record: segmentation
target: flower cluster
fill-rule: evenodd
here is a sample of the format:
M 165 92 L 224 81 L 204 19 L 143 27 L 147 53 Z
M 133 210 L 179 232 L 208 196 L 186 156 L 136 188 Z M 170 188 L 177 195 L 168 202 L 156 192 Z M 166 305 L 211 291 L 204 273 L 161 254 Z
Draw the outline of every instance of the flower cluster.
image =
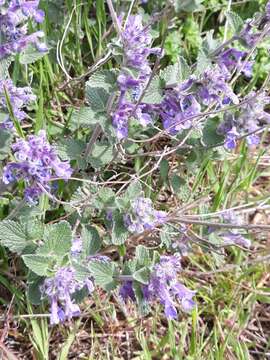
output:
M 158 211 L 153 208 L 152 202 L 149 198 L 139 197 L 131 204 L 131 214 L 124 215 L 124 221 L 125 225 L 130 232 L 135 233 L 140 233 L 146 230 L 150 230 L 163 223 L 166 221 L 167 214 L 163 211 Z
M 23 110 L 23 108 L 35 101 L 36 97 L 32 92 L 31 87 L 23 87 L 19 88 L 14 86 L 13 82 L 9 79 L 4 80 L 0 80 L 0 108 L 3 112 L 8 113 L 8 110 L 6 100 L 5 91 L 9 98 L 12 108 L 15 117 L 20 121 L 26 118 L 26 114 Z M 13 124 L 11 120 L 7 114 L 6 118 L 0 125 L 1 128 L 12 128 Z
M 56 152 L 46 140 L 46 132 L 42 129 L 38 135 L 31 135 L 27 137 L 27 140 L 19 139 L 12 147 L 16 161 L 8 163 L 3 170 L 3 180 L 6 185 L 14 181 L 25 180 L 27 186 L 25 190 L 25 198 L 30 203 L 35 203 L 39 195 L 45 190 L 50 191 L 49 181 L 52 179 L 53 173 L 57 176 L 64 179 L 69 179 L 72 173 L 72 170 L 68 162 L 62 162 L 57 155 Z
M 149 284 L 142 287 L 142 291 L 144 298 L 147 302 L 158 300 L 164 307 L 164 311 L 167 318 L 172 319 L 177 317 L 176 303 L 179 302 L 183 311 L 188 312 L 192 310 L 195 305 L 193 298 L 195 294 L 195 291 L 191 291 L 178 281 L 177 274 L 181 269 L 180 258 L 175 256 L 161 256 L 159 263 L 155 265 L 150 278 Z M 122 285 L 119 291 L 120 296 L 125 302 L 128 298 L 135 302 L 135 295 L 132 286 L 132 281 L 125 281 Z
M 127 137 L 128 133 L 128 122 L 130 117 L 136 118 L 143 127 L 152 122 L 152 118 L 150 114 L 152 110 L 151 105 L 141 104 L 136 107 L 136 102 L 139 98 L 144 86 L 150 75 L 151 71 L 148 60 L 149 55 L 152 54 L 161 55 L 161 48 L 151 48 L 152 38 L 149 28 L 143 26 L 141 15 L 130 16 L 121 35 L 121 40 L 124 54 L 123 65 L 123 69 L 117 79 L 120 92 L 120 94 L 117 106 L 112 115 L 112 122 L 118 138 L 121 139 Z M 127 72 L 124 68 L 128 68 L 132 71 Z
M 226 232 L 222 232 L 220 235 L 223 239 L 225 243 L 225 244 L 232 245 L 238 245 L 247 248 L 249 248 L 251 244 L 250 240 L 245 237 L 236 230 L 238 229 L 233 229 L 231 230 Z M 227 223 L 229 223 L 233 225 L 241 225 L 242 221 L 240 217 L 236 215 L 233 211 L 227 211 L 227 212 L 223 214 L 223 220 Z
M 12 54 L 20 52 L 26 48 L 30 44 L 34 44 L 39 51 L 46 51 L 47 49 L 46 45 L 39 40 L 45 35 L 41 30 L 29 35 L 27 33 L 28 29 L 27 24 L 28 19 L 32 19 L 38 23 L 42 22 L 44 18 L 44 12 L 38 9 L 39 4 L 39 0 L 28 1 L 26 0 L 18 0 L 4 1 L 2 0 L 0 4 L 0 22 L 1 26 L 0 33 L 1 38 L 0 51 L 0 59 Z
M 239 135 L 250 134 L 246 137 L 247 145 L 252 146 L 257 145 L 260 141 L 257 131 L 261 129 L 261 124 L 270 124 L 270 114 L 265 111 L 265 106 L 270 103 L 270 97 L 264 92 L 256 93 L 252 90 L 243 100 L 241 105 L 239 106 L 237 120 L 234 114 L 225 113 L 224 120 L 220 125 L 217 130 L 217 132 L 225 136 L 225 147 L 230 150 L 234 149 L 237 143 L 236 140 Z
M 56 273 L 54 277 L 48 278 L 46 279 L 41 287 L 41 290 L 43 297 L 48 297 L 51 307 L 51 311 L 50 324 L 57 324 L 73 317 L 80 315 L 80 310 L 79 306 L 75 303 L 72 297 L 76 292 L 76 291 L 81 290 L 85 285 L 87 288 L 89 293 L 93 293 L 94 287 L 93 283 L 90 278 L 83 282 L 76 280 L 75 276 L 75 272 L 73 268 L 69 267 L 64 267 L 59 269 Z

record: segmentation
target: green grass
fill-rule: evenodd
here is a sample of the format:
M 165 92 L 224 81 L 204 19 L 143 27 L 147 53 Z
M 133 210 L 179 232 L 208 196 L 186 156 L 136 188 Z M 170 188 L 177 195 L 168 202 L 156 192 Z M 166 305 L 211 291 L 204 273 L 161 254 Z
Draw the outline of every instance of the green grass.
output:
M 85 302 L 81 319 L 52 328 L 48 324 L 47 310 L 40 306 L 31 306 L 21 280 L 7 275 L 14 268 L 22 269 L 20 262 L 1 248 L 0 277 L 0 303 L 4 304 L 0 326 L 5 336 L 5 347 L 0 338 L 0 357 L 2 351 L 8 359 L 16 359 L 15 354 L 21 359 L 51 360 L 82 359 L 86 360 L 125 359 L 150 360 L 169 359 L 182 360 L 265 359 L 270 358 L 269 324 L 270 292 L 269 261 L 255 262 L 269 252 L 269 234 L 252 233 L 252 252 L 230 247 L 220 255 L 194 244 L 194 253 L 185 260 L 186 265 L 183 274 L 184 282 L 192 289 L 197 290 L 197 306 L 191 314 L 181 314 L 177 321 L 166 321 L 160 305 L 154 306 L 150 315 L 144 318 L 140 316 L 132 304 L 125 306 L 116 302 L 113 296 L 106 296 L 101 291 Z M 41 25 L 52 48 L 49 54 L 34 64 L 22 67 L 15 62 L 12 73 L 15 83 L 31 82 L 38 99 L 31 125 L 35 133 L 46 127 L 49 134 L 61 137 L 68 132 L 67 128 L 72 112 L 83 103 L 83 81 L 70 82 L 61 90 L 61 86 L 68 80 L 63 69 L 74 78 L 82 76 L 106 52 L 113 33 L 107 9 L 103 0 L 92 1 L 64 0 L 65 13 L 57 12 L 58 1 L 53 8 L 50 1 L 41 1 L 47 14 L 45 22 Z M 170 194 L 170 202 L 178 204 L 188 200 L 192 201 L 200 196 L 208 196 L 210 200 L 199 204 L 192 213 L 210 213 L 250 202 L 266 199 L 269 195 L 269 177 L 270 165 L 264 143 L 255 152 L 248 152 L 244 142 L 228 160 L 205 154 L 203 161 L 193 160 L 184 171 L 180 159 L 169 158 L 164 170 L 185 179 L 186 195 L 181 185 L 178 191 L 174 191 L 166 176 L 159 176 L 160 194 L 165 198 Z M 200 45 L 199 32 L 220 24 L 216 14 L 223 14 L 227 7 L 225 0 L 210 0 L 205 2 L 207 9 L 206 13 L 189 15 L 188 19 L 177 18 L 165 44 L 166 62 L 174 61 L 178 51 L 192 62 Z M 262 63 L 257 68 L 254 86 L 262 79 L 266 71 L 265 53 L 261 50 Z M 257 2 L 247 1 L 237 7 L 244 17 L 249 15 Z M 131 169 L 138 173 L 149 159 L 139 157 L 132 163 Z M 158 194 L 150 188 L 153 183 L 152 174 L 143 179 L 149 196 L 155 198 Z M 48 199 L 44 195 L 39 205 L 44 218 L 48 203 Z M 162 1 L 149 0 L 148 10 L 153 9 L 158 2 L 160 9 Z M 266 211 L 256 211 L 254 204 L 254 214 L 270 218 Z M 62 65 L 61 69 L 57 60 L 56 47 L 57 42 Z M 63 210 L 59 207 L 53 216 L 64 216 Z M 228 271 L 220 272 L 229 264 L 235 265 Z M 203 237 L 202 230 L 198 227 L 197 231 Z M 18 128 L 21 137 L 24 129 Z M 0 216 L 5 216 L 4 207 Z M 105 67 L 112 67 L 110 61 Z

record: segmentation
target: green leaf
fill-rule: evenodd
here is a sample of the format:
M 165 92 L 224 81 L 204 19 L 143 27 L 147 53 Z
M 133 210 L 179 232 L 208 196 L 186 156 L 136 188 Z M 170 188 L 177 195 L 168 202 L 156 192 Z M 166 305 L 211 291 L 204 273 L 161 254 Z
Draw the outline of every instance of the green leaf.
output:
M 74 263 L 73 261 L 72 266 L 75 271 L 75 277 L 77 281 L 82 282 L 86 279 L 90 277 L 91 276 L 91 272 L 90 271 L 87 267 L 82 265 L 75 262 Z
M 86 83 L 86 100 L 90 103 L 91 109 L 92 109 L 98 112 L 102 112 L 106 111 L 108 101 L 110 97 L 117 89 L 116 85 L 117 81 L 116 75 L 114 72 L 107 70 L 102 70 L 97 72 L 93 75 L 90 78 Z
M 178 12 L 183 11 L 187 12 L 200 11 L 204 8 L 200 5 L 203 0 L 176 0 L 174 1 L 175 11 Z
M 211 60 L 210 60 L 209 56 L 208 56 L 201 50 L 200 50 L 197 57 L 196 75 L 200 75 L 201 74 L 210 67 L 212 66 Z
M 1 160 L 5 159 L 8 155 L 10 150 L 10 147 L 12 142 L 13 136 L 11 132 L 3 129 L 0 129 L 0 160 Z
M 125 193 L 125 197 L 129 199 L 129 201 L 132 201 L 136 199 L 140 196 L 142 195 L 142 189 L 141 185 L 139 181 L 133 181 L 128 187 Z
M 139 313 L 143 316 L 147 315 L 149 313 L 150 309 L 148 301 L 146 300 L 144 296 L 141 288 L 141 284 L 138 282 L 133 282 L 133 288 L 138 306 Z
M 8 69 L 12 61 L 12 57 L 7 57 L 0 60 L 0 80 L 1 80 L 5 79 L 8 75 Z
M 162 82 L 159 76 L 154 76 L 144 96 L 142 101 L 145 103 L 152 104 L 157 104 L 161 102 L 163 98 L 162 87 Z
M 139 270 L 133 273 L 133 279 L 143 284 L 147 284 L 149 283 L 150 273 L 151 275 L 149 268 L 145 267 L 144 267 Z
M 216 50 L 220 44 L 220 41 L 217 40 L 213 38 L 214 30 L 209 30 L 211 31 L 207 31 L 206 35 L 202 43 L 202 49 L 205 54 L 208 55 Z
M 232 11 L 227 11 L 226 13 L 226 17 L 229 24 L 233 32 L 236 33 L 236 34 L 240 32 L 244 25 L 244 22 L 240 16 L 236 13 Z
M 72 160 L 76 160 L 78 165 L 80 169 L 85 169 L 87 164 L 86 165 L 86 161 L 84 158 L 84 153 L 86 146 L 85 142 L 75 139 L 63 139 L 57 146 L 57 152 L 61 159 L 70 161 Z
M 191 72 L 189 66 L 184 58 L 180 56 L 175 64 L 167 66 L 161 73 L 160 76 L 165 82 L 166 86 L 171 86 L 176 84 L 185 80 L 189 77 Z
M 44 244 L 40 247 L 37 253 L 40 254 L 52 255 L 51 256 L 55 255 L 59 257 L 63 257 L 64 255 L 68 254 L 71 248 L 72 244 L 72 232 L 69 223 L 65 221 L 60 222 L 52 225 L 47 225 L 45 228 L 43 240 L 44 240 Z
M 10 250 L 19 254 L 24 250 L 26 246 L 32 243 L 28 241 L 27 236 L 25 229 L 21 224 L 11 220 L 5 220 L 1 222 L 0 223 L 0 239 L 1 245 L 5 246 L 6 247 Z
M 36 47 L 30 44 L 31 45 L 28 45 L 26 49 L 21 53 L 20 54 L 19 58 L 19 62 L 24 65 L 31 64 L 45 56 L 47 53 L 48 55 L 48 51 L 44 52 L 38 51 Z
M 217 118 L 211 118 L 209 119 L 208 119 L 203 129 L 203 143 L 208 146 L 212 146 L 223 142 L 224 141 L 224 137 L 218 134 L 217 131 L 217 127 L 219 123 L 219 119 Z
M 82 234 L 81 232 L 82 240 L 82 251 L 85 256 L 88 256 L 93 255 L 97 253 L 101 247 L 102 242 L 98 232 L 94 227 L 86 226 L 85 225 L 82 229 Z
M 95 111 L 90 107 L 83 107 L 73 113 L 71 117 L 71 123 L 73 128 L 77 129 L 81 127 L 90 127 L 90 128 L 94 127 L 97 123 L 101 125 L 102 128 L 104 128 L 107 120 L 107 116 L 106 112 L 102 113 Z
M 146 247 L 142 245 L 138 245 L 136 248 L 135 256 L 137 261 L 137 264 L 140 266 L 145 266 L 150 265 L 151 261 L 149 251 Z
M 32 271 L 36 274 L 40 276 L 46 276 L 51 262 L 51 256 L 47 255 L 42 255 L 31 254 L 27 255 L 23 255 L 22 258 L 26 266 Z
M 119 211 L 115 211 L 113 214 L 113 218 L 112 235 L 112 243 L 115 245 L 120 245 L 124 244 L 127 239 L 129 235 L 129 233 L 124 224 L 123 217 L 123 216 Z
M 31 279 L 28 280 L 28 287 L 27 292 L 29 301 L 34 305 L 40 305 L 41 303 L 41 294 L 40 287 L 44 281 L 44 278 L 40 277 L 38 277 L 34 274 L 32 273 Z
M 87 159 L 93 168 L 97 168 L 97 169 L 108 164 L 113 158 L 113 147 L 110 143 L 99 141 L 101 142 L 96 142 L 93 148 L 91 155 L 89 155 Z
M 88 267 L 94 278 L 96 284 L 100 286 L 106 290 L 110 290 L 114 289 L 117 285 L 117 281 L 116 283 L 114 276 L 116 275 L 116 269 L 114 264 L 110 262 L 92 261 L 91 260 L 88 266 Z

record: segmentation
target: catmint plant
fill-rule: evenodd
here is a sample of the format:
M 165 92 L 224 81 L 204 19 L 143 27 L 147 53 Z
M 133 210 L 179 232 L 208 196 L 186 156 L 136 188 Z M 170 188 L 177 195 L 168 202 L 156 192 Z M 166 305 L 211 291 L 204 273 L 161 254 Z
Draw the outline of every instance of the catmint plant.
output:
M 24 195 L 26 200 L 30 203 L 35 204 L 42 192 L 50 192 L 51 188 L 50 182 L 54 176 L 59 177 L 67 181 L 73 172 L 68 162 L 61 161 L 55 150 L 47 141 L 45 131 L 41 130 L 38 135 L 29 135 L 26 140 L 22 139 L 18 139 L 12 146 L 13 153 L 15 161 L 9 163 L 4 167 L 3 174 L 3 181 L 5 184 L 9 184 L 15 181 L 24 180 L 26 184 Z
M 37 31 L 31 34 L 28 34 L 28 28 L 27 21 L 30 19 L 40 24 L 44 19 L 44 12 L 38 8 L 39 4 L 39 0 L 30 1 L 24 0 L 10 0 L 12 1 L 5 0 L 0 5 L 0 22 L 1 26 L 0 33 L 1 40 L 0 49 L 0 59 L 23 51 L 29 44 L 33 44 L 39 51 L 47 51 L 47 47 L 43 41 L 44 35 L 43 31 Z

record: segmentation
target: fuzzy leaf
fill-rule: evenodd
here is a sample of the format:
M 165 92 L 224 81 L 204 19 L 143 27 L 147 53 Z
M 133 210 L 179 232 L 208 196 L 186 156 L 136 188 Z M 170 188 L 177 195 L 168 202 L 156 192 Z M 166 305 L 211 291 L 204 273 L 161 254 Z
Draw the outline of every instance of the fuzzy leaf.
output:
M 5 79 L 8 75 L 8 69 L 12 61 L 12 57 L 7 57 L 0 60 L 0 80 L 1 80 Z
M 166 86 L 171 86 L 187 79 L 190 75 L 190 70 L 189 66 L 184 58 L 180 56 L 175 64 L 167 66 L 161 73 L 161 77 L 165 82 Z
M 21 253 L 27 245 L 31 244 L 31 241 L 28 241 L 26 231 L 25 233 L 25 229 L 20 223 L 10 220 L 5 220 L 0 222 L 0 239 L 1 245 L 6 247 L 10 250 L 17 253 Z
M 93 75 L 90 78 L 86 83 L 86 99 L 89 103 L 92 109 L 98 112 L 102 112 L 106 111 L 107 104 L 109 99 L 111 95 L 116 89 L 116 76 L 114 72 L 107 70 L 102 70 L 97 72 Z
M 150 265 L 151 260 L 150 258 L 149 251 L 146 247 L 142 245 L 138 245 L 136 248 L 136 256 L 137 264 L 141 266 L 145 266 Z
M 36 274 L 40 276 L 46 276 L 51 262 L 51 256 L 47 255 L 28 254 L 30 255 L 23 255 L 22 257 L 25 264 L 28 268 Z
M 154 76 L 142 100 L 143 103 L 152 104 L 157 104 L 161 102 L 163 97 L 162 92 L 162 83 L 160 78 L 158 77 L 160 76 Z
M 110 290 L 114 289 L 117 285 L 117 283 L 114 278 L 114 276 L 116 272 L 115 265 L 112 263 L 108 263 L 97 261 L 91 261 L 88 266 L 88 267 L 94 278 L 96 284 L 102 287 L 106 290 Z
M 175 0 L 174 4 L 175 8 L 175 11 L 178 12 L 182 11 L 189 12 L 198 11 L 202 10 L 203 7 L 200 5 L 203 0 Z
M 20 63 L 24 65 L 31 64 L 45 56 L 47 53 L 48 55 L 48 51 L 44 52 L 38 51 L 35 46 L 31 45 L 28 45 L 26 49 L 20 54 L 19 59 Z
M 120 245 L 124 244 L 127 239 L 129 235 L 129 233 L 124 224 L 123 217 L 117 210 L 113 215 L 112 237 L 112 243 L 115 245 Z
M 57 145 L 57 151 L 62 160 L 66 160 L 70 161 L 72 160 L 76 160 L 80 169 L 85 169 L 86 165 L 86 162 L 83 155 L 86 145 L 83 141 L 75 139 L 63 139 L 60 144 Z
M 86 227 L 84 226 L 82 230 L 82 251 L 86 257 L 87 256 L 88 256 L 96 254 L 101 247 L 101 239 L 99 235 L 97 230 L 93 227 Z
M 243 27 L 244 26 L 244 22 L 240 16 L 236 13 L 232 11 L 227 11 L 226 13 L 226 17 L 229 24 L 231 28 L 234 33 L 239 33 Z
M 70 251 L 72 243 L 72 232 L 69 223 L 65 221 L 62 221 L 56 224 L 46 226 L 44 234 L 44 244 L 38 249 L 38 254 L 51 255 L 51 256 L 55 255 L 61 257 L 65 255 Z
M 139 270 L 133 273 L 133 279 L 143 284 L 148 284 L 150 276 L 150 272 L 149 268 L 145 267 L 144 267 Z
M 93 148 L 92 152 L 90 156 L 88 156 L 88 161 L 94 169 L 95 168 L 100 168 L 104 166 L 110 162 L 113 158 L 113 147 L 111 144 L 103 142 L 96 142 L 96 143 Z
M 12 140 L 13 136 L 11 132 L 3 129 L 0 129 L 0 160 L 2 160 L 6 158 L 9 153 Z
M 105 112 L 103 113 L 95 111 L 90 107 L 83 107 L 74 112 L 71 117 L 71 123 L 74 128 L 77 129 L 81 127 L 94 127 L 97 123 L 101 125 L 102 128 L 104 128 L 107 120 L 107 116 Z
M 210 146 L 217 145 L 215 144 L 221 143 L 224 141 L 224 137 L 218 134 L 216 130 L 219 122 L 218 118 L 211 118 L 209 119 L 208 119 L 203 129 L 203 141 L 205 145 Z

